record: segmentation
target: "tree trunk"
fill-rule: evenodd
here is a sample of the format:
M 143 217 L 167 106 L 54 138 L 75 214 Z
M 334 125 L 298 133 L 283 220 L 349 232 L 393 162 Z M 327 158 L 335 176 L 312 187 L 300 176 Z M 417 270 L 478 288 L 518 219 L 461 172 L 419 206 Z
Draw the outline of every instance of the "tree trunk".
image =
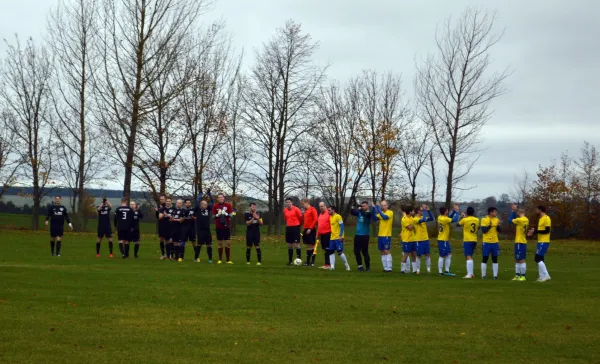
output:
M 433 156 L 433 153 L 430 153 L 431 173 L 432 180 L 431 201 L 432 208 L 434 212 L 434 215 L 436 215 L 436 206 L 435 202 L 436 186 L 436 181 L 435 168 Z

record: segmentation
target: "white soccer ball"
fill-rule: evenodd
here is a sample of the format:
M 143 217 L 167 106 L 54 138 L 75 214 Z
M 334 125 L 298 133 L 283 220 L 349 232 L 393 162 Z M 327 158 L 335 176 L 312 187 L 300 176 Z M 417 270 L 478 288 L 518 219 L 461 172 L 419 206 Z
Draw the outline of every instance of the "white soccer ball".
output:
M 294 261 L 294 265 L 299 266 L 300 266 L 304 263 L 303 262 L 301 259 L 297 258 Z

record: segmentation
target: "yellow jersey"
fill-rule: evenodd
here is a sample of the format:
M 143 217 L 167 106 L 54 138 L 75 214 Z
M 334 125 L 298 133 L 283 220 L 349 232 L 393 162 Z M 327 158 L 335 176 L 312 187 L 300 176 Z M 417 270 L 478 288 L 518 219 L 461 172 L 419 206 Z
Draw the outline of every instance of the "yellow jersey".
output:
M 414 218 L 413 216 L 414 232 L 415 230 L 416 241 L 422 242 L 425 241 L 429 240 L 427 226 L 426 222 L 419 222 L 422 218 L 422 216 L 415 216 Z
M 417 241 L 416 238 L 413 222 L 413 218 L 410 216 L 404 216 L 401 221 L 402 225 L 401 238 L 404 243 L 414 242 Z M 409 226 L 413 226 L 413 229 L 411 230 L 408 229 Z
M 478 240 L 477 232 L 479 227 L 479 219 L 473 216 L 467 216 L 459 221 L 459 225 L 463 227 L 463 242 L 477 242 Z
M 527 244 L 527 233 L 529 226 L 529 219 L 526 217 L 522 217 L 518 218 L 513 218 L 512 222 L 516 227 L 515 243 Z
M 550 216 L 546 215 L 542 217 L 541 217 L 538 223 L 538 230 L 544 230 L 547 228 L 551 228 L 551 221 Z M 550 243 L 550 233 L 546 234 L 539 234 L 538 232 L 538 243 Z
M 499 241 L 498 233 L 499 219 L 496 217 L 491 218 L 487 216 L 481 219 L 481 228 L 485 228 L 490 226 L 491 221 L 491 226 L 489 230 L 483 233 L 483 243 L 498 243 Z
M 451 226 L 452 220 L 449 216 L 442 215 L 437 218 L 438 224 L 438 236 L 437 240 L 440 241 L 449 241 L 450 239 Z
M 388 209 L 388 210 L 384 212 L 383 211 L 381 212 L 389 218 L 387 219 L 383 219 L 379 212 L 376 212 L 376 215 L 379 220 L 379 225 L 378 236 L 381 237 L 391 237 L 392 235 L 392 231 L 393 219 L 394 215 L 393 211 Z
M 341 227 L 343 224 L 343 220 L 341 216 L 337 213 L 336 213 L 331 216 L 330 217 L 331 235 L 330 239 L 333 240 L 339 240 L 345 238 L 343 232 L 340 236 L 341 231 Z

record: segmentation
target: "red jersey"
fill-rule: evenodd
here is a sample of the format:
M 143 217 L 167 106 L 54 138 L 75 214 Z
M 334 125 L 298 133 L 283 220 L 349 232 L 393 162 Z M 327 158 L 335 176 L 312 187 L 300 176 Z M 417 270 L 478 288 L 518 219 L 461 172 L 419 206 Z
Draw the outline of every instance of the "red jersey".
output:
M 224 203 L 215 203 L 212 210 L 212 214 L 215 219 L 215 224 L 216 228 L 230 228 L 230 221 L 233 210 L 232 205 L 226 202 Z M 225 213 L 225 215 L 219 214 L 219 212 Z
M 291 227 L 298 226 L 302 224 L 302 219 L 303 221 L 301 210 L 295 206 L 292 206 L 291 209 L 285 208 L 284 211 L 284 217 L 286 222 L 286 226 Z
M 318 228 L 317 235 L 321 235 L 332 232 L 331 231 L 330 218 L 330 216 L 328 212 L 323 212 L 325 213 L 320 214 L 318 218 Z
M 314 230 L 315 226 L 316 226 L 318 217 L 316 209 L 311 206 L 305 211 L 304 216 L 304 228 Z

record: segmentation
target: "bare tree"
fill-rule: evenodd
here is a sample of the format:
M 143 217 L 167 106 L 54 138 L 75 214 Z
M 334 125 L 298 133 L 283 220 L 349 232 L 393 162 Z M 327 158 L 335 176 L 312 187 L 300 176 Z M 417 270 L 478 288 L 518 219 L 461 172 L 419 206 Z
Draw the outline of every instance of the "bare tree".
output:
M 16 136 L 13 129 L 8 124 L 10 117 L 8 113 L 2 113 L 0 123 L 0 201 L 4 194 L 17 180 L 17 172 L 21 164 L 21 160 L 19 158 L 19 153 L 17 153 Z
M 524 169 L 522 176 L 520 177 L 515 176 L 514 181 L 514 186 L 511 191 L 511 196 L 514 201 L 521 204 L 527 204 L 533 187 L 532 184 L 533 182 L 528 172 Z
M 432 130 L 434 140 L 443 159 L 447 165 L 446 207 L 450 208 L 454 189 L 458 189 L 457 185 L 470 171 L 477 159 L 475 155 L 480 131 L 493 114 L 489 107 L 492 101 L 506 92 L 503 81 L 510 75 L 508 70 L 494 73 L 488 76 L 491 63 L 490 49 L 502 39 L 502 33 L 497 35 L 492 32 L 497 15 L 469 8 L 461 16 L 455 26 L 450 20 L 446 21 L 443 30 L 436 34 L 437 54 L 429 55 L 422 65 L 417 66 L 417 75 L 415 81 L 416 98 L 419 106 L 418 114 Z
M 435 163 L 436 158 L 434 156 L 434 151 L 432 150 L 429 154 L 429 169 L 431 181 L 431 204 L 434 215 L 437 215 L 436 204 L 435 200 L 437 191 L 436 190 L 437 186 L 436 171 L 436 161 Z
M 99 107 L 98 117 L 99 122 L 115 149 L 117 159 L 124 167 L 124 195 L 130 196 L 134 164 L 140 126 L 157 108 L 180 95 L 186 85 L 182 84 L 161 95 L 160 100 L 147 96 L 152 85 L 174 69 L 179 61 L 194 45 L 189 40 L 189 36 L 196 30 L 195 25 L 197 20 L 209 2 L 201 0 L 104 0 L 101 49 L 104 62 L 101 75 L 95 76 Z
M 55 76 L 53 101 L 54 115 L 57 121 L 54 125 L 54 134 L 58 141 L 58 171 L 71 190 L 71 206 L 76 227 L 86 229 L 87 221 L 85 211 L 85 188 L 99 177 L 103 167 L 103 157 L 99 152 L 102 146 L 100 135 L 89 120 L 92 116 L 92 81 L 93 73 L 101 64 L 97 51 L 99 28 L 98 22 L 99 0 L 73 0 L 68 3 L 61 1 L 50 13 L 48 20 L 48 44 L 52 53 L 56 72 Z
M 584 141 L 584 145 L 581 149 L 581 156 L 575 163 L 579 170 L 576 177 L 577 182 L 576 184 L 579 188 L 581 196 L 585 202 L 585 213 L 590 214 L 592 210 L 592 201 L 599 199 L 600 193 L 600 154 L 593 145 L 586 141 Z
M 413 125 L 416 123 L 411 123 L 411 128 L 404 132 L 401 141 L 402 145 L 399 151 L 399 163 L 406 177 L 406 180 L 410 186 L 410 204 L 414 206 L 417 199 L 417 180 L 422 173 L 429 162 L 431 153 L 431 147 L 429 143 L 429 131 L 425 126 Z
M 255 170 L 253 173 L 257 189 L 264 191 L 268 198 L 268 208 L 275 218 L 275 233 L 281 232 L 283 202 L 286 191 L 286 176 L 298 163 L 298 158 L 302 151 L 299 147 L 301 138 L 311 128 L 308 115 L 315 101 L 315 93 L 324 78 L 325 69 L 313 65 L 312 58 L 319 45 L 314 42 L 309 34 L 302 33 L 301 25 L 288 20 L 283 28 L 278 29 L 274 37 L 256 54 L 256 62 L 251 71 L 250 78 L 250 85 L 246 90 L 245 96 L 246 110 L 245 117 L 252 132 L 252 137 L 256 144 Z M 270 224 L 268 232 L 273 230 Z
M 19 145 L 16 149 L 22 162 L 22 181 L 32 185 L 33 212 L 32 219 L 32 229 L 36 230 L 38 226 L 42 199 L 48 192 L 47 186 L 52 171 L 51 144 L 51 103 L 52 59 L 46 48 L 35 45 L 33 39 L 29 38 L 23 47 L 19 39 L 15 36 L 15 44 L 7 43 L 7 54 L 0 71 L 0 107 L 6 111 L 6 124 Z

